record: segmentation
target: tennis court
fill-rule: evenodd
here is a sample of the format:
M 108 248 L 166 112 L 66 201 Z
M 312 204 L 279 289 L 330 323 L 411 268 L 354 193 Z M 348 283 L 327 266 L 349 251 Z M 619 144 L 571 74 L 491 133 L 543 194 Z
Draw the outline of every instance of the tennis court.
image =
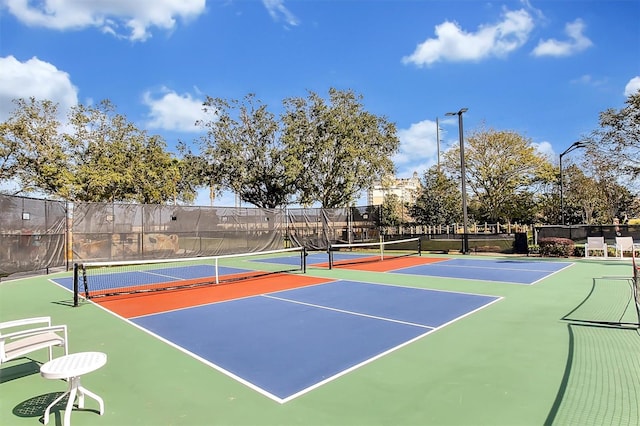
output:
M 333 253 L 335 268 L 354 269 L 358 270 L 427 276 L 432 277 L 464 279 L 528 285 L 534 284 L 574 264 L 570 262 L 554 262 L 534 260 L 500 259 L 470 259 L 460 258 L 409 256 L 397 256 L 392 254 L 383 259 L 376 255 L 359 253 Z M 314 253 L 307 256 L 307 262 L 309 266 L 320 267 L 328 267 L 327 253 Z M 294 256 L 268 257 L 258 261 L 269 263 L 294 264 L 298 259 Z
M 402 287 L 356 281 L 320 279 L 305 276 L 305 252 L 296 250 L 178 261 L 125 262 L 86 264 L 83 283 L 91 297 L 104 308 L 125 318 L 179 349 L 280 403 L 286 402 L 369 362 L 497 301 L 499 297 L 447 291 Z M 261 266 L 271 262 L 299 272 L 289 275 L 277 268 L 266 273 Z M 54 281 L 70 290 L 81 286 L 66 278 Z M 221 265 L 221 261 L 241 262 L 244 268 Z M 359 255 L 342 253 L 338 258 L 354 260 Z M 245 282 L 238 284 L 231 278 L 245 276 Z M 206 283 L 215 285 L 200 286 L 193 283 Z
M 393 273 L 464 279 L 529 285 L 534 284 L 572 265 L 570 262 L 526 261 L 519 260 L 461 259 L 444 259 L 433 263 L 392 270 Z
M 630 275 L 630 267 L 623 262 L 436 255 L 407 256 L 328 268 L 326 252 L 322 260 L 303 272 L 273 260 L 288 256 L 266 256 L 248 261 L 237 259 L 218 266 L 219 285 L 178 285 L 172 290 L 92 297 L 73 308 L 73 280 L 70 272 L 0 283 L 0 321 L 31 316 L 51 315 L 54 322 L 69 325 L 70 352 L 99 351 L 108 354 L 108 364 L 83 378 L 84 384 L 105 399 L 105 415 L 100 417 L 93 406 L 72 412 L 73 425 L 139 424 L 224 425 L 409 425 L 428 424 L 520 425 L 558 424 L 584 424 L 639 424 L 637 356 L 640 345 L 637 329 L 609 326 L 626 311 L 625 322 L 632 319 L 629 281 L 593 278 Z M 38 365 L 47 358 L 45 352 L 0 366 L 0 424 L 40 425 L 44 408 L 64 390 L 65 384 L 41 379 Z M 448 265 L 446 271 L 410 273 L 406 269 Z M 226 281 L 224 275 L 267 272 L 247 279 Z M 498 282 L 537 285 L 498 285 L 483 268 L 509 279 Z M 63 405 L 52 410 L 52 424 L 61 424 Z M 175 281 L 184 282 L 197 279 L 189 275 Z M 475 270 L 475 275 L 459 277 L 466 270 Z M 422 264 L 397 266 L 418 259 Z
M 338 279 L 322 281 L 281 273 L 257 277 L 254 272 L 267 263 L 306 271 L 306 262 L 317 268 L 336 267 L 416 275 L 531 284 L 567 267 L 571 263 L 507 260 L 453 259 L 405 255 L 387 251 L 387 254 L 346 252 L 308 254 L 303 251 L 276 251 L 262 254 L 210 259 L 189 259 L 179 262 L 98 263 L 98 272 L 85 277 L 84 284 L 94 289 L 92 295 L 112 295 L 121 290 L 126 296 L 96 301 L 103 307 L 125 318 L 186 353 L 272 399 L 281 403 L 287 402 L 378 358 L 423 337 L 500 299 L 495 296 L 394 286 Z M 132 297 L 128 294 L 138 289 L 182 289 L 178 292 L 161 292 Z M 239 276 L 251 278 L 242 285 L 225 286 L 218 282 Z M 219 260 L 239 260 L 245 268 L 220 265 Z M 216 283 L 217 287 L 195 288 L 194 283 Z M 64 279 L 57 282 L 72 291 L 72 281 Z
M 133 318 L 133 322 L 256 390 L 279 402 L 286 402 L 381 356 L 407 344 L 500 299 L 495 297 L 339 280 L 321 284 Z

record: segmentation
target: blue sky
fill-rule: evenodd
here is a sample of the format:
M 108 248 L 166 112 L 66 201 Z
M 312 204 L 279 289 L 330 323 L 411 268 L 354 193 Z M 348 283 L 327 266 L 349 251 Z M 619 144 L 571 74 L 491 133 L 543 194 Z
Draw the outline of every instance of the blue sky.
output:
M 252 92 L 278 114 L 284 98 L 307 95 L 308 89 L 326 97 L 329 88 L 351 89 L 362 95 L 365 108 L 396 123 L 402 149 L 394 160 L 399 178 L 423 172 L 437 161 L 436 118 L 440 125 L 440 143 L 442 151 L 458 141 L 457 117 L 445 117 L 445 113 L 465 108 L 464 131 L 486 127 L 517 132 L 531 139 L 541 151 L 555 157 L 581 136 L 597 128 L 598 113 L 608 108 L 621 108 L 627 96 L 640 88 L 640 0 L 548 0 L 544 1 L 418 0 L 77 0 L 0 0 L 0 120 L 5 120 L 12 109 L 11 99 L 32 96 L 57 101 L 63 111 L 78 102 L 89 104 L 109 98 L 123 114 L 140 127 L 165 138 L 171 150 L 179 139 L 188 143 L 198 138 L 201 130 L 193 125 L 201 116 L 201 104 L 205 96 L 239 99 Z M 234 206 L 234 198 L 228 194 L 214 201 L 214 205 Z M 208 194 L 204 191 L 197 204 L 209 205 Z

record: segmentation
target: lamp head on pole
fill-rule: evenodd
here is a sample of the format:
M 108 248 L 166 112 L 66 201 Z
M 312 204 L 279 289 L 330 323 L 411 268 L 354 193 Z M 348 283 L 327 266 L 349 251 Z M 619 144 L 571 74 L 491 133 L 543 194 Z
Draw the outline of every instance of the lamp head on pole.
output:
M 447 116 L 451 116 L 460 115 L 468 111 L 468 108 L 463 108 L 456 112 L 448 112 L 444 114 Z
M 560 158 L 566 154 L 576 149 L 589 147 L 587 146 L 591 145 L 587 142 L 583 141 L 576 141 L 560 154 Z

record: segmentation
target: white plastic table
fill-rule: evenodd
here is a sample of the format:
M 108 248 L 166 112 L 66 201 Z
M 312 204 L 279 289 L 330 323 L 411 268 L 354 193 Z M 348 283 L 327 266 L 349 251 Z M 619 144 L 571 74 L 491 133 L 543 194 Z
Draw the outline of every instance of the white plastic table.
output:
M 63 394 L 54 400 L 46 409 L 44 415 L 44 424 L 48 424 L 50 411 L 53 406 L 54 406 L 67 395 L 69 395 L 64 417 L 64 426 L 69 426 L 71 414 L 76 397 L 78 397 L 78 408 L 84 408 L 84 395 L 88 396 L 96 400 L 99 404 L 99 412 L 102 416 L 104 412 L 104 403 L 101 397 L 81 386 L 80 379 L 82 375 L 89 373 L 98 369 L 105 365 L 107 361 L 106 354 L 99 352 L 81 352 L 63 356 L 47 362 L 41 366 L 40 371 L 43 378 L 50 379 L 64 379 L 68 381 L 68 390 Z

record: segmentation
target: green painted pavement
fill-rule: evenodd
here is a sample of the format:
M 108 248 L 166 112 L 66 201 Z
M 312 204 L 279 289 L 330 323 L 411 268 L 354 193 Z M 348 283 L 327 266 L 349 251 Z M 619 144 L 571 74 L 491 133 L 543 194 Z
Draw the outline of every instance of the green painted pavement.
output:
M 101 351 L 108 354 L 108 365 L 83 377 L 83 385 L 105 398 L 105 415 L 98 416 L 96 403 L 88 398 L 85 411 L 75 410 L 72 415 L 73 426 L 92 425 L 481 425 L 604 424 L 640 424 L 637 403 L 640 397 L 639 336 L 637 330 L 623 330 L 564 320 L 591 293 L 590 304 L 601 306 L 613 318 L 621 309 L 619 295 L 612 299 L 607 291 L 592 292 L 592 277 L 631 274 L 630 263 L 615 261 L 578 261 L 572 266 L 532 286 L 390 274 L 309 268 L 310 275 L 502 296 L 500 301 L 283 405 L 277 403 L 89 302 L 72 309 L 72 294 L 49 282 L 46 276 L 0 282 L 0 321 L 29 316 L 51 315 L 54 322 L 69 325 L 70 352 Z M 39 425 L 47 402 L 66 389 L 66 382 L 46 380 L 39 376 L 37 364 L 23 358 L 0 366 L 0 425 Z M 626 292 L 624 280 L 600 283 Z M 50 425 L 61 425 L 61 410 L 52 412 Z M 45 350 L 32 355 L 39 362 L 47 360 Z M 593 311 L 586 311 L 579 320 L 589 319 Z

